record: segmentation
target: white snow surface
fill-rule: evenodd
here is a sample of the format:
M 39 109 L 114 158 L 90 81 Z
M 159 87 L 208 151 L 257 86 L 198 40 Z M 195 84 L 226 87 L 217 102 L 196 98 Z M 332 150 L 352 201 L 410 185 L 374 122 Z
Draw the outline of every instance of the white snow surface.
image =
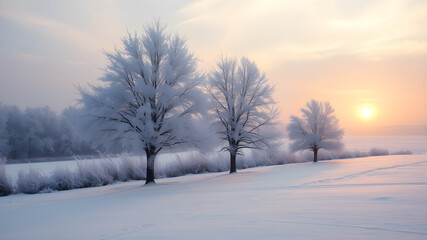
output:
M 235 174 L 219 173 L 211 173 L 156 180 L 157 184 L 143 186 L 143 181 L 127 182 L 101 187 L 32 195 L 18 194 L 0 198 L 0 239 L 7 239 L 170 239 L 389 239 L 427 239 L 427 154 L 419 154 L 324 161 L 317 163 L 304 163 L 254 168 L 242 170 Z

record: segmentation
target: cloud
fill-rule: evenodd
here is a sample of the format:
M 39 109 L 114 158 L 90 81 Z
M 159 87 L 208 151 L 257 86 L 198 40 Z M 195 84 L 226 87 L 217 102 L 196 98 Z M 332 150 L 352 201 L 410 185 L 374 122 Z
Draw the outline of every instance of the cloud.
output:
M 176 13 L 185 19 L 178 24 L 185 31 L 191 31 L 198 41 L 202 41 L 208 45 L 216 44 L 214 49 L 204 50 L 203 54 L 212 55 L 218 55 L 220 51 L 228 52 L 234 55 L 246 55 L 254 59 L 263 67 L 270 69 L 278 66 L 278 62 L 327 58 L 337 55 L 354 55 L 371 60 L 376 60 L 391 56 L 410 54 L 427 54 L 427 31 L 425 24 L 427 13 L 427 2 L 414 5 L 413 1 L 402 0 L 396 1 L 343 1 L 333 0 L 318 2 L 309 0 L 305 1 L 278 1 L 274 0 L 256 1 L 247 1 L 243 0 L 231 1 L 201 0 L 190 3 Z
M 369 89 L 353 89 L 349 90 L 348 89 L 344 90 L 335 90 L 329 91 L 330 93 L 343 94 L 345 95 L 350 94 L 363 94 L 370 95 L 377 94 L 377 92 Z
M 22 25 L 27 27 L 50 35 L 50 36 L 63 42 L 70 46 L 76 47 L 84 50 L 85 51 L 99 51 L 100 47 L 104 45 L 102 41 L 96 38 L 92 35 L 85 32 L 74 26 L 55 20 L 50 19 L 42 16 L 39 16 L 33 13 L 26 12 L 23 10 L 19 10 L 12 8 L 5 8 L 0 10 L 0 17 L 4 18 Z
M 45 59 L 44 57 L 39 55 L 27 53 L 20 53 L 22 54 L 18 54 L 17 57 L 18 58 L 21 60 L 32 62 L 37 62 L 44 61 Z
M 77 66 L 90 66 L 90 65 L 83 61 L 70 60 L 66 60 L 66 63 L 70 65 Z

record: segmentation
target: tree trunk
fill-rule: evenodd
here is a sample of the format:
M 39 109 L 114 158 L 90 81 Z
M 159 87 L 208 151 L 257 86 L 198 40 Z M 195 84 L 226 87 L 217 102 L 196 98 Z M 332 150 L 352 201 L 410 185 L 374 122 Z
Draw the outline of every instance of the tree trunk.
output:
M 230 151 L 230 173 L 236 172 L 236 152 L 234 151 Z
M 313 148 L 314 157 L 313 162 L 317 162 L 318 160 L 318 150 L 316 147 L 314 150 Z
M 146 176 L 146 180 L 145 184 L 151 183 L 155 183 L 154 178 L 154 164 L 156 157 L 155 150 L 153 149 L 155 148 L 145 149 L 147 161 Z

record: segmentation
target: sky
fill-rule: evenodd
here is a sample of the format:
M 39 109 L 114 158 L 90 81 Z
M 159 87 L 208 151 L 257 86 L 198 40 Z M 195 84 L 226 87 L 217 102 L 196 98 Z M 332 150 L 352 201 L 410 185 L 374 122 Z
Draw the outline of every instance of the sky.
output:
M 0 103 L 10 105 L 16 105 L 22 108 L 47 106 L 58 112 L 75 104 L 79 96 L 75 86 L 86 86 L 97 83 L 107 62 L 102 51 L 110 51 L 120 46 L 120 40 L 127 32 L 142 31 L 145 25 L 158 18 L 167 26 L 169 31 L 187 39 L 188 46 L 200 61 L 200 71 L 210 71 L 221 54 L 233 57 L 246 56 L 254 61 L 276 88 L 274 97 L 281 112 L 280 120 L 287 124 L 290 115 L 300 115 L 300 108 L 312 99 L 330 102 L 347 134 L 353 135 L 397 133 L 427 131 L 427 0 L 304 0 L 296 1 L 264 0 L 260 1 L 240 0 L 107 0 L 39 1 L 0 0 Z M 363 109 L 369 109 L 372 114 L 366 118 L 362 116 Z

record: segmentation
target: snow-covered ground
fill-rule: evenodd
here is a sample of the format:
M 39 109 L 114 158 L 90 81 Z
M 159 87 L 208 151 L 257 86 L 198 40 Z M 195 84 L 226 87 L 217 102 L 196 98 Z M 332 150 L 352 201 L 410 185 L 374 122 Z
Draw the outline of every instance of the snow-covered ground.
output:
M 345 136 L 343 140 L 345 145 L 345 149 L 351 151 L 357 150 L 362 151 L 368 151 L 373 148 L 388 149 L 390 153 L 403 151 L 408 150 L 414 154 L 422 154 L 427 153 L 427 136 Z
M 184 239 L 427 239 L 427 154 L 414 155 L 388 156 L 340 160 L 323 161 L 318 163 L 304 163 L 246 169 L 231 175 L 224 173 L 211 173 L 156 180 L 158 184 L 144 186 L 142 181 L 127 182 L 101 187 L 32 195 L 18 194 L 0 198 L 0 239 Z

